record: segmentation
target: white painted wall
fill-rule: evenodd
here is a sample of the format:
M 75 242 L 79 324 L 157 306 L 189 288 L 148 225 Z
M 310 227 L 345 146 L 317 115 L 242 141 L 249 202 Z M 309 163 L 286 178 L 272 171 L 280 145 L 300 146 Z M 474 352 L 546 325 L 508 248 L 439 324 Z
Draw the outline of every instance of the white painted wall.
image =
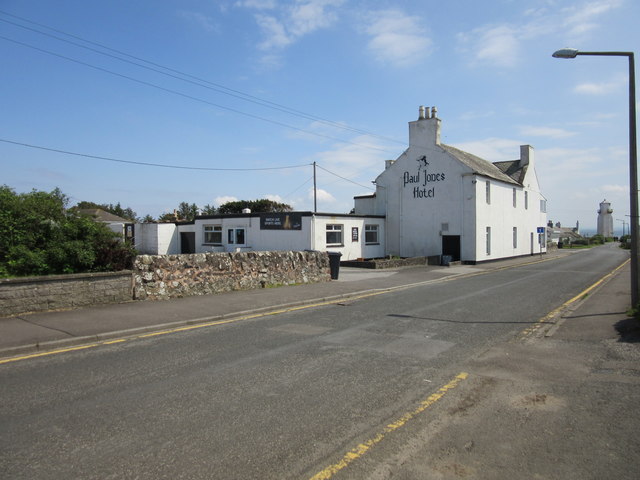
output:
M 361 214 L 386 214 L 386 254 L 404 257 L 442 255 L 443 251 L 443 235 L 460 236 L 460 260 L 474 262 L 523 255 L 532 253 L 530 234 L 534 233 L 533 254 L 540 251 L 536 229 L 546 225 L 546 213 L 540 211 L 540 201 L 544 199 L 540 193 L 535 168 L 533 149 L 528 146 L 521 146 L 520 165 L 529 164 L 521 186 L 507 178 L 505 182 L 480 174 L 486 171 L 472 163 L 461 161 L 440 145 L 440 120 L 436 118 L 426 118 L 409 123 L 410 146 L 396 161 L 385 163 L 385 169 L 375 181 L 377 187 L 375 200 L 355 198 L 355 211 Z M 491 228 L 491 254 L 486 254 L 486 226 Z M 486 203 L 486 180 L 491 183 L 491 204 Z M 513 244 L 513 227 L 517 231 L 517 243 Z M 528 208 L 525 208 L 524 191 L 528 195 Z M 513 192 L 516 188 L 516 207 L 513 207 Z M 547 244 L 543 241 L 543 252 Z
M 144 223 L 135 225 L 135 247 L 140 254 L 160 255 L 180 253 L 178 229 L 176 225 L 172 223 Z
M 260 229 L 260 216 L 249 216 L 227 217 L 207 219 L 196 219 L 194 226 L 196 234 L 196 249 L 197 253 L 216 251 L 300 251 L 307 250 L 334 251 L 342 254 L 341 260 L 351 260 L 359 258 L 379 258 L 384 256 L 384 248 L 385 222 L 384 218 L 368 218 L 346 215 L 302 215 L 302 230 L 284 230 Z M 204 225 L 218 225 L 222 227 L 222 245 L 208 245 L 204 243 Z M 327 224 L 342 225 L 343 243 L 339 246 L 326 246 L 326 229 Z M 228 231 L 232 228 L 245 228 L 245 245 L 228 244 Z M 379 244 L 375 245 L 365 245 L 365 225 L 378 225 Z M 352 228 L 358 228 L 358 241 L 352 241 Z M 179 230 L 183 231 L 182 225 Z

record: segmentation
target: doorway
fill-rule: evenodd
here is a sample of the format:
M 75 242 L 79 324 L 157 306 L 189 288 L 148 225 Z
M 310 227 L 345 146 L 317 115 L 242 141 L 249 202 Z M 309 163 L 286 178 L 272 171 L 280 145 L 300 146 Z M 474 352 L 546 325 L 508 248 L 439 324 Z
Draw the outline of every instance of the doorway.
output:
M 460 252 L 460 236 L 454 235 L 442 235 L 442 255 L 450 256 L 452 261 L 461 261 Z
M 195 232 L 180 232 L 180 242 L 181 254 L 191 254 L 195 253 Z

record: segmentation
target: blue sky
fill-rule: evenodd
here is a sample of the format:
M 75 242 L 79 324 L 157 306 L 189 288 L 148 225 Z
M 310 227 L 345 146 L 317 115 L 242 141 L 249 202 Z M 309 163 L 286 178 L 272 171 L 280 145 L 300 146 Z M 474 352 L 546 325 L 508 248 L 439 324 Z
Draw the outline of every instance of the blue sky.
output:
M 419 105 L 437 106 L 442 123 L 442 141 L 494 162 L 518 158 L 521 143 L 534 146 L 541 190 L 548 200 L 548 217 L 567 226 L 595 227 L 598 204 L 605 198 L 613 204 L 616 230 L 628 219 L 628 66 L 626 58 L 581 57 L 571 60 L 552 59 L 552 52 L 567 45 L 585 51 L 638 50 L 640 3 L 633 0 L 554 1 L 550 0 L 353 1 L 347 0 L 113 0 L 108 2 L 88 0 L 0 0 L 0 112 L 0 182 L 20 191 L 62 189 L 74 203 L 83 200 L 129 206 L 141 216 L 172 211 L 180 202 L 219 205 L 227 200 L 268 198 L 290 204 L 298 210 L 312 210 L 313 162 L 318 164 L 318 211 L 345 213 L 353 207 L 353 196 L 373 192 L 371 182 L 384 169 L 384 159 L 396 159 L 408 145 L 408 122 L 417 119 Z M 125 163 L 54 152 L 26 145 L 139 163 Z M 140 162 L 193 168 L 181 169 L 147 166 Z

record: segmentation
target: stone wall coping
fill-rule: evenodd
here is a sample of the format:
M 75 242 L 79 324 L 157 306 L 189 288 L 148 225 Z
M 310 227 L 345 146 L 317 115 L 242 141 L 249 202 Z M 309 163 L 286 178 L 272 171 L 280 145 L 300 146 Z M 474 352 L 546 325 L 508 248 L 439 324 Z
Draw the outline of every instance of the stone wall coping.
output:
M 133 272 L 130 270 L 122 270 L 124 271 L 112 272 L 92 272 L 88 273 L 66 274 L 42 276 L 20 277 L 16 277 L 0 279 L 0 286 L 5 285 L 15 285 L 23 283 L 40 283 L 56 281 L 70 281 L 94 278 L 103 278 L 128 276 L 132 276 Z

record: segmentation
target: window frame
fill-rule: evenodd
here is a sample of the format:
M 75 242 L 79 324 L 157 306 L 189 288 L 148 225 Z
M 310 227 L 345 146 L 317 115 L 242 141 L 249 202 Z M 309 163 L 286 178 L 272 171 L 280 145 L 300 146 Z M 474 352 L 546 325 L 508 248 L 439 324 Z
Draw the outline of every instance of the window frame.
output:
M 325 240 L 326 246 L 344 246 L 344 224 L 325 224 Z M 335 235 L 337 241 L 330 241 L 330 235 Z
M 379 224 L 365 224 L 364 229 L 365 245 L 380 245 L 379 238 Z M 372 234 L 376 238 L 371 240 L 369 238 Z
M 491 255 L 491 227 L 487 225 L 486 230 L 486 255 L 489 256 Z
M 227 230 L 227 243 L 230 245 L 234 245 L 242 247 L 247 245 L 246 227 L 228 227 Z M 237 233 L 241 231 L 242 233 L 242 242 L 238 242 L 239 235 Z
M 203 227 L 203 245 L 210 245 L 219 246 L 223 245 L 223 229 L 221 224 L 204 224 Z M 212 238 L 215 234 L 219 235 L 219 241 L 212 240 L 211 236 Z M 208 241 L 208 235 L 210 237 L 209 240 L 213 241 Z
M 486 204 L 490 205 L 491 203 L 491 183 L 488 179 L 485 184 L 485 190 L 486 200 Z

